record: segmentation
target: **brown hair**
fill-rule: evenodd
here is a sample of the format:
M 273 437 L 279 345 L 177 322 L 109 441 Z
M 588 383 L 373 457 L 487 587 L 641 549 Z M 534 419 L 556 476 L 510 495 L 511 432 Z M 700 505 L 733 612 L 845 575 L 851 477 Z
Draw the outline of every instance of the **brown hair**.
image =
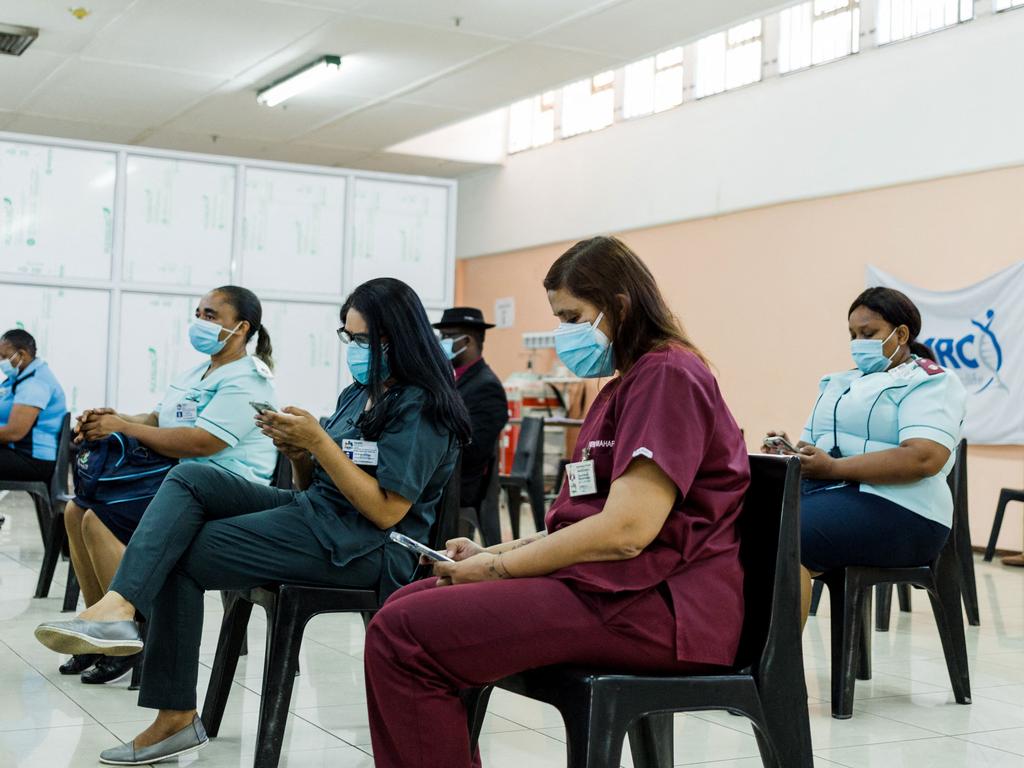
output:
M 617 366 L 621 371 L 632 367 L 644 353 L 669 344 L 676 344 L 692 352 L 707 365 L 707 360 L 686 334 L 681 324 L 668 307 L 650 270 L 631 249 L 616 237 L 598 236 L 577 242 L 552 264 L 543 282 L 545 290 L 565 289 L 574 295 L 600 308 L 611 321 L 613 332 L 612 342 Z M 626 298 L 625 312 L 620 301 L 620 295 Z

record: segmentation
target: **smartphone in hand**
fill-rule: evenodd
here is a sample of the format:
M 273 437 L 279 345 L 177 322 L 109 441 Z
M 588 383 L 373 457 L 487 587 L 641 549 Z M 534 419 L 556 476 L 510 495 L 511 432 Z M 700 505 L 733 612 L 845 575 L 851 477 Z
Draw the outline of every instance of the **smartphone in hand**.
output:
M 436 551 L 429 548 L 417 541 L 400 533 L 392 531 L 389 536 L 390 540 L 416 553 L 436 562 L 445 562 L 452 563 L 456 561 L 441 552 Z

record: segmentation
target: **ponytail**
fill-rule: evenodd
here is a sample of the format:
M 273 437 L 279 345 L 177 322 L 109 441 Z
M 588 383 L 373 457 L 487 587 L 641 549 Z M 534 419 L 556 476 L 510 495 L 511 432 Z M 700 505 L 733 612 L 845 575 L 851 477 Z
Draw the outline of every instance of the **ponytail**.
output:
M 258 333 L 255 356 L 264 362 L 269 368 L 273 370 L 272 349 L 269 334 L 266 328 L 262 324 L 262 305 L 257 296 L 251 290 L 238 286 L 228 285 L 216 288 L 211 292 L 221 295 L 227 303 L 234 307 L 238 320 L 248 322 L 249 328 L 245 338 L 246 344 Z
M 910 351 L 917 356 L 931 360 L 933 362 L 937 362 L 933 352 L 930 347 L 916 340 L 916 338 L 910 340 L 909 345 Z
M 273 352 L 270 337 L 266 327 L 260 324 L 258 331 L 257 345 L 255 351 L 255 356 L 261 360 L 273 371 L 274 365 L 272 356 Z

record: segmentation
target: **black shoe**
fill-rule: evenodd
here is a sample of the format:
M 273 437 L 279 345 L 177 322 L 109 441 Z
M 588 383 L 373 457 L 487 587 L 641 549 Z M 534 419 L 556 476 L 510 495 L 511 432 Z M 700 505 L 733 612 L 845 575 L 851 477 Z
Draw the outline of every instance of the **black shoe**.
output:
M 80 674 L 88 669 L 98 662 L 103 657 L 97 654 L 83 654 L 79 655 L 74 655 L 58 668 L 61 675 L 75 675 Z
M 103 656 L 93 668 L 81 674 L 81 682 L 87 684 L 102 684 L 114 681 L 132 671 L 142 654 L 136 654 L 131 656 L 116 657 L 112 656 Z

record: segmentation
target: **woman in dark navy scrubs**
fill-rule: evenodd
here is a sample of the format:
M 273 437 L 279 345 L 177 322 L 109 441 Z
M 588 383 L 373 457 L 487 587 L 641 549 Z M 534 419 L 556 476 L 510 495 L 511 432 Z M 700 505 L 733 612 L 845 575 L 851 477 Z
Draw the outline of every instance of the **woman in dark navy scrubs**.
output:
M 560 663 L 594 665 L 626 671 L 706 671 L 733 664 L 744 616 L 736 521 L 749 478 L 749 460 L 741 434 L 704 359 L 668 309 L 648 268 L 616 238 L 599 237 L 577 243 L 556 261 L 543 282 L 554 314 L 563 322 L 555 337 L 560 359 L 580 377 L 602 378 L 620 373 L 603 388 L 586 417 L 561 494 L 547 514 L 545 533 L 484 549 L 464 538 L 447 543 L 455 563 L 435 566 L 438 577 L 398 590 L 368 628 L 365 655 L 368 700 L 375 764 L 387 768 L 442 765 L 460 768 L 473 764 L 460 689 L 480 686 L 525 669 Z

